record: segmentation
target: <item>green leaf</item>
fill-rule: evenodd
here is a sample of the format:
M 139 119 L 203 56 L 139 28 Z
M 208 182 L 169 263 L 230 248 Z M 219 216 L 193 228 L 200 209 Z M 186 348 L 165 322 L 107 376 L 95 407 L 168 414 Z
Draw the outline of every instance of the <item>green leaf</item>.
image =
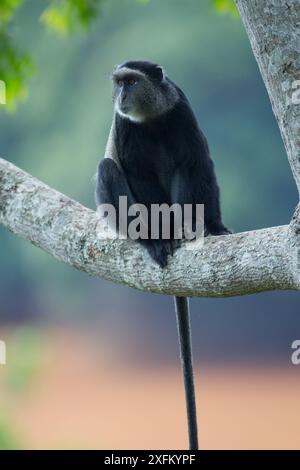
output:
M 6 89 L 6 107 L 10 110 L 14 109 L 17 101 L 24 100 L 27 95 L 26 78 L 34 73 L 34 65 L 29 55 L 17 49 L 6 30 L 0 28 L 0 48 L 1 52 L 0 59 L 0 79 L 5 83 Z
M 41 22 L 47 27 L 54 30 L 59 33 L 66 34 L 75 30 L 81 27 L 86 28 L 89 26 L 93 19 L 95 19 L 99 11 L 101 0 L 52 0 L 51 5 L 45 9 L 40 18 Z
M 229 14 L 233 16 L 234 17 L 238 17 L 239 13 L 234 0 L 214 0 L 214 7 L 217 12 L 223 14 Z
M 15 11 L 23 2 L 23 0 L 1 0 L 0 7 L 0 24 L 3 24 L 8 22 L 12 17 L 15 12 Z
M 19 442 L 16 436 L 8 422 L 2 417 L 0 420 L 0 450 L 16 450 L 21 447 L 20 446 Z
M 10 393 L 13 392 L 17 393 L 22 392 L 31 385 L 33 381 L 36 377 L 40 369 L 40 361 L 39 357 L 40 347 L 40 341 L 38 332 L 32 328 L 28 327 L 18 329 L 11 338 L 8 352 L 9 358 L 9 368 L 7 368 L 7 373 L 5 379 L 5 384 Z

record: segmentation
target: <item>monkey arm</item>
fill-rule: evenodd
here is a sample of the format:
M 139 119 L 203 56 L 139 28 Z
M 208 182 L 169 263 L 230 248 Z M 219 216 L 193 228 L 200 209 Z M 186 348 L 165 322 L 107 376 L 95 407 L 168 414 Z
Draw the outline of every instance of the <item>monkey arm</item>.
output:
M 119 196 L 127 196 L 128 204 L 131 205 L 135 203 L 135 201 L 125 176 L 122 170 L 113 159 L 106 157 L 99 163 L 98 168 L 96 186 L 96 200 L 97 206 L 101 204 L 112 204 L 115 208 L 119 208 Z
M 112 158 L 106 157 L 99 163 L 98 168 L 96 186 L 96 202 L 97 206 L 104 204 L 110 204 L 115 208 L 116 216 L 116 230 L 119 231 L 121 227 L 126 227 L 126 233 L 121 233 L 127 236 L 127 222 L 128 207 L 136 202 L 135 201 L 125 176 L 122 170 Z M 119 206 L 120 202 L 120 196 L 127 196 L 126 209 L 126 213 L 123 213 Z

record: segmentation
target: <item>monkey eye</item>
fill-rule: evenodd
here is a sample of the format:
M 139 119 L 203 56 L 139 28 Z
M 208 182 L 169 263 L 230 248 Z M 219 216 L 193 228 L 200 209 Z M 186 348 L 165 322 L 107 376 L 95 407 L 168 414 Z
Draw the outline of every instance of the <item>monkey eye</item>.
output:
M 130 86 L 134 86 L 137 82 L 138 81 L 134 78 L 130 78 L 127 80 L 127 84 Z
M 123 81 L 122 79 L 117 79 L 116 82 L 119 87 L 122 87 L 124 82 Z

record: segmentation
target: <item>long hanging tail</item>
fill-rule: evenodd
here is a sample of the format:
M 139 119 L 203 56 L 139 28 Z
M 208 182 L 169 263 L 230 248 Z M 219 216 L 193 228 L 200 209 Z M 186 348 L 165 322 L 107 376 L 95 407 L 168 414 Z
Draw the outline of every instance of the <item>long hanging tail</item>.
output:
M 188 298 L 184 297 L 178 297 L 174 297 L 177 320 L 181 362 L 183 375 L 186 401 L 187 415 L 189 439 L 189 446 L 190 450 L 198 450 L 198 440 L 197 421 L 196 408 L 195 391 L 193 370 L 192 351 L 191 337 L 190 320 Z

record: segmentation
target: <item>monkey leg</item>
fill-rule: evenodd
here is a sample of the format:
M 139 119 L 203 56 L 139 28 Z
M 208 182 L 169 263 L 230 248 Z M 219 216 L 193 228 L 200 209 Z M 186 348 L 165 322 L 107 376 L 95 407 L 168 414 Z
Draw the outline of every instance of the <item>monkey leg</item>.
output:
M 105 158 L 99 163 L 97 176 L 96 193 L 96 202 L 98 207 L 101 204 L 110 204 L 116 209 L 116 228 L 118 232 L 121 228 L 126 227 L 126 233 L 122 233 L 122 235 L 128 236 L 128 226 L 134 217 L 128 216 L 128 209 L 130 205 L 136 204 L 135 200 L 124 173 L 111 158 Z M 144 247 L 146 248 L 152 259 L 162 267 L 167 266 L 167 259 L 169 255 L 173 255 L 174 249 L 174 241 L 161 239 L 153 240 L 150 237 L 151 230 L 149 228 L 147 240 L 140 238 L 136 240 Z M 127 202 L 126 213 L 120 212 L 119 201 L 120 196 L 127 196 Z M 149 208 L 150 203 L 146 200 L 146 207 Z
M 219 197 L 218 193 L 211 196 L 204 205 L 205 231 L 205 235 L 211 234 L 212 235 L 226 235 L 233 233 L 226 227 L 225 227 L 222 221 L 221 214 Z
M 181 169 L 175 175 L 172 182 L 172 202 L 177 202 L 183 207 L 184 204 L 193 204 L 193 215 L 191 223 L 193 232 L 196 227 L 196 204 L 204 204 L 204 210 L 205 235 L 223 235 L 233 233 L 223 225 L 221 214 L 219 189 L 217 184 L 213 175 L 209 175 L 205 185 L 200 183 L 201 181 L 201 169 L 197 167 L 193 168 Z
M 98 168 L 96 190 L 96 199 L 97 205 L 104 204 L 112 204 L 115 208 L 119 208 L 119 196 L 127 196 L 128 204 L 134 204 L 134 199 L 124 174 L 122 170 L 118 167 L 114 160 L 109 158 L 105 158 L 99 163 Z

